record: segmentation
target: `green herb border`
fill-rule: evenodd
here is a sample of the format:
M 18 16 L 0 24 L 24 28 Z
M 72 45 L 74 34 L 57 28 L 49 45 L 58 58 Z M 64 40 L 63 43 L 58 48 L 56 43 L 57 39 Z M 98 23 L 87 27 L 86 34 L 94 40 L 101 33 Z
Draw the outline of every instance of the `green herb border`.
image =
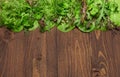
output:
M 111 0 L 112 1 L 106 0 L 1 0 L 0 7 L 0 24 L 1 28 L 2 26 L 6 27 L 12 31 L 15 32 L 28 31 L 32 31 L 38 28 L 39 28 L 41 32 L 50 31 L 53 27 L 57 27 L 57 29 L 63 32 L 68 32 L 74 29 L 74 28 L 78 28 L 80 31 L 85 32 L 91 32 L 95 30 L 100 30 L 105 31 L 109 29 L 115 28 L 120 26 L 120 13 L 119 11 L 120 9 L 117 3 L 117 1 Z

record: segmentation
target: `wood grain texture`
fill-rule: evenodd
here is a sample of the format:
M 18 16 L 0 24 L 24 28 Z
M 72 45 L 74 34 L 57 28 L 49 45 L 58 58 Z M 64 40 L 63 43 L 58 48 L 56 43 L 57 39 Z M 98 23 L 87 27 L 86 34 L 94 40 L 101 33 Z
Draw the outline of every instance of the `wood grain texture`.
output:
M 76 29 L 72 31 L 67 33 L 63 33 L 55 29 L 52 29 L 51 31 L 43 33 L 40 33 L 39 30 L 27 33 L 22 32 L 20 33 L 13 33 L 4 28 L 1 28 L 0 31 L 0 77 L 119 77 L 120 75 L 120 35 L 119 31 L 117 32 L 111 31 L 103 32 L 97 31 L 90 33 L 83 33 Z

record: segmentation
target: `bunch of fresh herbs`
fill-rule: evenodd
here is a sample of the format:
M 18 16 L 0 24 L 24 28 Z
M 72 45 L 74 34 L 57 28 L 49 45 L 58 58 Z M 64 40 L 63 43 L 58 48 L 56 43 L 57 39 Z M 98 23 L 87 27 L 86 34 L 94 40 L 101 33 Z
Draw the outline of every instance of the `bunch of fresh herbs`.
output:
M 116 0 L 117 1 L 111 0 L 1 0 L 0 5 L 0 26 L 3 26 L 9 29 L 14 32 L 19 32 L 23 30 L 26 31 L 32 31 L 38 28 L 40 28 L 40 31 L 43 32 L 51 30 L 53 27 L 57 27 L 57 29 L 63 32 L 68 32 L 74 29 L 75 28 L 77 28 L 83 32 L 90 32 L 96 30 L 100 30 L 105 31 L 111 28 L 114 28 L 120 26 L 120 21 L 119 23 L 120 17 L 120 11 L 119 13 L 120 7 L 117 3 L 120 3 L 120 1 Z

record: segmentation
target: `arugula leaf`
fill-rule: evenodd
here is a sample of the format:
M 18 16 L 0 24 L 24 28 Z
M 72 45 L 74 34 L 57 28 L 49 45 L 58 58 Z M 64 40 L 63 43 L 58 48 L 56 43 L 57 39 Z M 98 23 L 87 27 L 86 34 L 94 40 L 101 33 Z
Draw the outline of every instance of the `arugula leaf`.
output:
M 84 32 L 90 32 L 97 29 L 101 30 L 105 30 L 109 27 L 108 26 L 114 27 L 110 25 L 108 25 L 108 23 L 113 24 L 111 23 L 110 22 L 111 19 L 113 21 L 115 17 L 114 17 L 110 14 L 115 14 L 115 13 L 119 14 L 117 13 L 118 9 L 117 7 L 118 7 L 116 3 L 114 2 L 112 2 L 104 0 L 87 0 L 87 9 L 85 18 L 83 22 L 79 25 L 78 26 L 79 29 Z M 88 25 L 85 23 L 89 23 L 90 20 L 93 24 L 94 22 L 94 25 L 89 25 L 89 28 L 85 26 Z M 118 26 L 118 23 L 117 24 Z
M 118 5 L 120 2 L 119 0 L 81 0 L 83 1 L 79 0 L 1 0 L 0 5 L 0 26 L 4 26 L 14 32 L 19 32 L 23 30 L 32 31 L 38 28 L 40 28 L 40 29 L 42 32 L 49 31 L 54 27 L 56 26 L 58 30 L 62 31 L 63 32 L 68 32 L 72 30 L 77 27 L 79 29 L 83 32 L 90 32 L 96 30 L 100 30 L 105 31 L 107 30 L 109 26 L 113 28 L 119 26 L 120 26 L 120 5 Z M 42 20 L 44 21 L 44 25 L 40 24 L 39 21 L 40 21 Z
M 110 18 L 111 21 L 117 26 L 120 26 L 120 5 L 118 5 L 118 9 L 119 11 L 115 13 L 111 13 Z M 120 4 L 120 1 L 119 0 L 115 0 L 113 1 L 113 0 L 110 0 L 110 2 L 113 2 L 110 4 L 110 7 L 112 11 L 115 11 L 117 9 L 117 4 L 116 3 Z M 114 5 L 113 3 L 115 3 Z M 116 3 L 115 2 L 116 2 Z
M 39 26 L 39 24 L 37 20 L 35 20 L 33 24 L 33 27 L 32 27 L 27 30 L 32 31 L 38 28 Z
M 95 23 L 93 21 L 92 24 L 90 23 L 90 25 L 88 25 L 88 23 L 85 24 L 85 25 L 81 25 L 77 27 L 83 32 L 91 32 L 91 31 L 95 30 L 96 27 L 95 27 Z M 85 26 L 85 25 L 87 25 Z

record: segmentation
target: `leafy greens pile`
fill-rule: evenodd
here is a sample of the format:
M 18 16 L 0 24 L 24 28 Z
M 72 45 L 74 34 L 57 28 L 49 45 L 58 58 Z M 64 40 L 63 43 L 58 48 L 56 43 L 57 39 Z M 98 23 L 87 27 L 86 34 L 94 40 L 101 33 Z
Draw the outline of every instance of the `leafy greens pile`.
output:
M 19 32 L 23 30 L 28 31 L 32 31 L 38 28 L 40 28 L 40 31 L 43 32 L 51 30 L 53 27 L 57 27 L 57 29 L 63 32 L 68 32 L 76 28 L 80 29 L 83 32 L 90 32 L 96 30 L 103 30 L 103 31 L 120 26 L 120 21 L 119 23 L 120 17 L 119 7 L 117 3 L 119 2 L 120 4 L 120 1 L 116 0 L 117 1 L 111 0 L 1 0 L 0 5 L 0 24 L 1 28 L 3 26 L 9 29 L 14 32 Z

